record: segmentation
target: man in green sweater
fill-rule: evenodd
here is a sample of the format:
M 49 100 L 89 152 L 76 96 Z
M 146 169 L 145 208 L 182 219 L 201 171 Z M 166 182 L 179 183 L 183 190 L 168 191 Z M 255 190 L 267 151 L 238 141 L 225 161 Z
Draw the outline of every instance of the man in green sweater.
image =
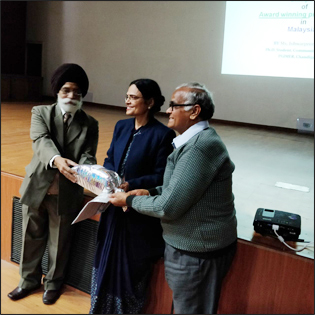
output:
M 111 195 L 110 201 L 116 206 L 126 206 L 131 207 L 140 213 L 155 217 L 160 218 L 163 229 L 163 237 L 166 243 L 165 252 L 165 274 L 168 283 L 173 292 L 174 311 L 179 314 L 216 314 L 218 306 L 222 282 L 230 267 L 236 251 L 237 239 L 237 224 L 234 205 L 234 196 L 232 192 L 232 174 L 235 168 L 222 141 L 214 129 L 209 126 L 208 120 L 213 116 L 214 106 L 211 94 L 204 85 L 197 83 L 189 83 L 177 87 L 173 94 L 168 110 L 169 118 L 168 126 L 180 134 L 173 141 L 175 150 L 169 155 L 164 175 L 163 185 L 149 190 L 140 189 L 124 193 L 118 193 Z

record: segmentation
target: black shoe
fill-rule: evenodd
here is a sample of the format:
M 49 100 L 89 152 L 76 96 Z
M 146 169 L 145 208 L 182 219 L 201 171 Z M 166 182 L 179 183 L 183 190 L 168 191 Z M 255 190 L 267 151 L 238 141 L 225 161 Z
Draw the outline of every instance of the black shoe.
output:
M 37 287 L 32 289 L 25 289 L 18 287 L 13 290 L 13 291 L 8 294 L 8 297 L 12 300 L 18 300 L 23 298 L 30 294 L 33 291 L 39 288 L 40 286 Z
M 43 303 L 46 304 L 53 304 L 57 301 L 60 296 L 61 293 L 60 290 L 45 290 L 43 296 Z

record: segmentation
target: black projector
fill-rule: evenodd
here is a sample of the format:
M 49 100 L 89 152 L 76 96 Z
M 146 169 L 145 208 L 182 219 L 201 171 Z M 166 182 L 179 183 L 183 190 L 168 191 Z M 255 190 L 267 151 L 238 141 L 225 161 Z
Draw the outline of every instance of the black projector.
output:
M 256 212 L 253 224 L 256 232 L 264 236 L 268 236 L 277 237 L 273 229 L 272 230 L 272 225 L 278 225 L 279 227 L 277 233 L 282 236 L 284 240 L 291 241 L 297 241 L 301 231 L 301 219 L 300 215 L 286 212 L 277 210 L 266 209 L 262 208 L 258 208 Z

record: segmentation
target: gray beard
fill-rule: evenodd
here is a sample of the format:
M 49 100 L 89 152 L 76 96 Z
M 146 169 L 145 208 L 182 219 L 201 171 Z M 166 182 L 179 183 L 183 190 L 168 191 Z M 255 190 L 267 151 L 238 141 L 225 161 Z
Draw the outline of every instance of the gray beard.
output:
M 66 112 L 73 114 L 75 114 L 77 110 L 81 109 L 83 102 L 81 96 L 80 100 L 74 100 L 67 98 L 61 98 L 58 94 L 58 98 L 57 101 L 59 106 Z M 65 104 L 69 102 L 72 102 L 73 104 Z M 74 103 L 76 105 L 73 105 Z

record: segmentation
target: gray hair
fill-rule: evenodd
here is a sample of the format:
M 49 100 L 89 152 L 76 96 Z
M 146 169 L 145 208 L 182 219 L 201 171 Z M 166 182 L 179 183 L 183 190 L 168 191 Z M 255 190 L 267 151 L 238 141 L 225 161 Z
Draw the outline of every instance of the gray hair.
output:
M 183 104 L 199 104 L 201 108 L 201 111 L 199 117 L 203 120 L 209 120 L 213 115 L 215 107 L 213 100 L 212 94 L 205 86 L 205 85 L 195 82 L 190 82 L 192 83 L 186 83 L 179 86 L 175 89 L 175 91 L 181 88 L 186 87 L 192 90 L 188 91 L 184 91 L 182 92 L 186 94 L 186 100 Z M 187 111 L 190 110 L 193 106 L 186 106 L 183 108 Z

